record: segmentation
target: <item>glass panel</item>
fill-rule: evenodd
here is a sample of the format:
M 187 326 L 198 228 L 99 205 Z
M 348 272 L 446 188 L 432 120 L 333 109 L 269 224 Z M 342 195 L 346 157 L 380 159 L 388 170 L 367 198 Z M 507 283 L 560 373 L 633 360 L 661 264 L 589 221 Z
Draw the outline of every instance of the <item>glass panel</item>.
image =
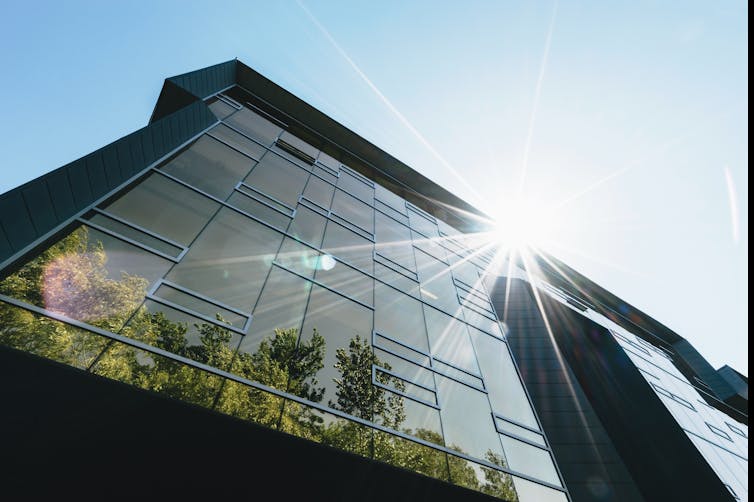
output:
M 373 272 L 373 256 L 374 244 L 370 241 L 346 228 L 334 222 L 328 221 L 321 249 L 370 274 Z
M 300 139 L 287 131 L 283 131 L 280 137 L 281 140 L 299 150 L 307 155 L 313 159 L 317 158 L 319 153 L 318 149 L 306 142 Z
M 485 389 L 481 379 L 481 378 L 476 377 L 469 374 L 443 362 L 437 359 L 434 359 L 433 367 L 437 372 L 449 377 L 453 378 L 458 381 L 467 383 L 467 384 L 479 389 Z
M 319 248 L 321 245 L 326 223 L 327 221 L 325 217 L 303 205 L 299 204 L 296 209 L 296 214 L 294 219 L 289 228 L 289 233 L 307 243 Z
M 421 303 L 414 299 L 378 282 L 375 286 L 375 331 L 428 354 L 429 349 Z
M 335 188 L 330 184 L 315 176 L 311 176 L 307 184 L 303 194 L 307 199 L 314 202 L 323 208 L 329 210 Z
M 448 236 L 457 236 L 461 235 L 461 232 L 444 221 L 440 219 L 437 219 L 438 227 L 440 231 Z
M 246 178 L 244 182 L 266 194 L 291 207 L 295 207 L 302 192 L 309 176 L 309 172 L 297 166 L 291 162 L 269 151 Z
M 519 501 L 513 481 L 513 477 L 506 473 L 497 470 L 493 468 L 483 466 L 474 462 L 449 454 L 448 459 L 451 481 L 452 483 L 502 499 L 506 501 L 515 502 Z
M 282 239 L 281 234 L 227 208 L 223 208 L 202 233 L 181 262 L 169 273 L 168 280 L 198 292 L 243 311 L 250 311 L 256 300 Z
M 216 98 L 208 103 L 208 107 L 217 118 L 221 120 L 237 110 L 228 104 Z
M 460 308 L 457 297 L 457 292 L 452 280 L 448 266 L 416 248 L 415 254 L 421 287 L 422 298 L 429 303 L 435 305 L 444 310 L 455 315 L 459 312 Z
M 446 453 L 382 431 L 375 431 L 374 440 L 374 459 L 444 481 L 449 481 L 447 457 Z M 442 439 L 436 437 L 430 432 L 424 432 L 420 430 L 411 435 L 417 436 L 429 441 L 433 439 Z
M 322 167 L 316 165 L 312 167 L 312 172 L 324 180 L 329 182 L 333 185 L 337 185 L 338 176 L 337 176 L 329 171 L 322 168 Z M 338 169 L 335 169 L 336 174 Z
M 419 286 L 418 282 L 412 281 L 404 275 L 378 262 L 375 262 L 375 277 L 384 282 L 410 295 L 419 298 Z
M 478 332 L 472 332 L 471 336 L 487 388 L 491 405 L 494 411 L 504 416 L 535 429 L 539 428 L 506 344 L 503 342 Z
M 399 213 L 405 215 L 407 214 L 405 202 L 402 198 L 382 186 L 378 184 L 375 184 L 375 198 Z
M 411 363 L 403 359 L 378 348 L 374 349 L 375 354 L 379 360 L 378 365 L 389 370 L 393 373 L 406 380 L 417 383 L 430 389 L 435 389 L 433 373 L 427 369 Z
M 138 242 L 173 257 L 179 256 L 183 249 L 168 243 L 113 219 L 103 214 L 95 213 L 88 219 L 93 223 L 110 230 L 120 235 Z
M 313 278 L 316 268 L 322 265 L 319 252 L 286 236 L 275 260 L 279 264 L 308 278 Z M 329 262 L 325 258 L 324 265 L 328 265 Z
M 255 162 L 211 137 L 206 135 L 199 138 L 194 144 L 167 163 L 161 166 L 160 169 L 211 195 L 223 200 L 232 192 L 235 185 L 245 176 L 249 173 Z
M 375 235 L 376 247 L 377 252 L 411 271 L 416 271 L 416 267 L 415 262 L 410 229 L 407 227 L 378 212 L 375 215 L 375 223 L 376 231 Z
M 282 420 L 280 426 L 281 431 L 366 457 L 373 457 L 373 437 L 374 431 L 369 427 L 361 424 L 290 400 L 286 400 Z
M 400 213 L 391 207 L 376 199 L 375 198 L 375 203 L 374 208 L 395 220 L 407 226 L 409 225 L 409 221 L 407 216 Z
M 87 368 L 104 349 L 109 339 L 71 326 L 6 303 L 0 302 L 0 344 L 83 369 Z
M 197 298 L 188 293 L 184 292 L 166 284 L 161 284 L 156 291 L 154 295 L 160 298 L 187 308 L 196 312 L 217 320 L 221 323 L 229 324 L 237 328 L 242 329 L 249 318 L 214 304 L 208 301 Z
M 0 293 L 107 330 L 117 331 L 139 306 L 145 295 L 148 287 L 168 271 L 172 263 L 167 260 L 91 228 L 81 226 L 27 263 L 20 269 L 0 282 Z
M 568 502 L 568 498 L 563 492 L 555 490 L 521 478 L 514 477 L 514 484 L 519 496 L 520 502 Z
M 437 242 L 436 238 L 427 238 L 415 231 L 411 231 L 414 245 L 426 253 L 447 265 L 447 255 L 445 249 Z
M 321 151 L 316 161 L 328 167 L 336 172 L 338 172 L 340 168 L 340 162 L 333 157 Z
M 245 108 L 238 111 L 225 121 L 249 136 L 267 146 L 271 145 L 282 131 L 280 127 L 259 115 Z
M 368 309 L 314 284 L 302 329 L 301 343 L 317 348 L 321 357 L 319 365 L 311 364 L 309 368 L 317 373 L 305 380 L 310 383 L 309 400 L 326 403 L 331 407 L 367 420 L 371 420 L 373 410 L 377 410 L 390 420 L 396 411 L 381 397 L 385 394 L 376 392 L 371 384 L 371 375 L 373 358 L 369 337 L 372 327 L 372 312 Z M 296 393 L 297 388 L 288 391 Z
M 243 152 L 248 154 L 258 160 L 262 157 L 267 150 L 261 145 L 251 140 L 227 126 L 223 124 L 221 124 L 210 130 L 209 133 Z
M 248 196 L 243 193 L 235 191 L 228 200 L 229 204 L 268 223 L 285 232 L 292 218 L 273 209 L 252 197 Z
M 474 374 L 479 374 L 476 360 L 465 324 L 451 317 L 428 306 L 424 306 L 424 311 L 432 354 L 445 361 Z
M 296 394 L 309 397 L 306 389 L 307 381 L 312 377 L 323 357 L 322 348 L 308 343 L 297 346 L 301 326 L 311 283 L 277 267 L 273 267 L 259 301 L 254 311 L 252 323 L 248 333 L 242 340 L 232 371 L 245 378 L 285 391 L 290 387 Z
M 374 197 L 374 188 L 363 181 L 355 175 L 351 174 L 348 170 L 342 168 L 338 182 L 338 187 L 370 205 L 370 207 L 373 203 Z
M 333 200 L 332 207 L 332 211 L 349 222 L 363 229 L 371 234 L 374 233 L 374 209 L 352 196 L 340 190 L 336 190 Z
M 504 338 L 499 322 L 491 319 L 469 309 L 464 307 L 462 308 L 464 317 L 466 322 L 485 332 L 498 338 Z
M 222 381 L 220 377 L 162 356 L 154 354 L 119 343 L 114 342 L 98 360 L 91 371 L 95 374 L 162 394 L 175 399 L 210 408 L 215 400 Z M 208 351 L 208 358 L 217 355 L 212 351 Z
M 502 443 L 511 469 L 519 472 L 562 487 L 550 454 L 545 450 L 538 448 L 504 435 L 500 435 Z
M 151 300 L 147 300 L 122 330 L 120 334 L 149 344 L 159 348 L 223 370 L 228 369 L 241 336 L 215 324 L 209 323 L 193 316 Z
M 546 447 L 546 443 L 543 436 L 540 434 L 524 428 L 503 419 L 496 417 L 496 422 L 498 430 L 501 432 L 509 433 L 529 440 L 543 447 Z
M 311 169 L 313 164 L 313 160 L 310 156 L 282 142 L 278 141 L 269 149 L 281 157 L 293 163 L 298 165 L 307 170 Z
M 441 414 L 446 445 L 457 451 L 504 466 L 506 466 L 497 431 L 492 421 L 489 404 L 486 395 L 448 378 L 436 374 L 436 379 L 438 387 L 438 397 L 442 406 Z
M 425 367 L 429 367 L 430 363 L 429 357 L 422 354 L 375 333 L 374 338 L 374 347 L 381 347 L 395 354 L 400 355 Z
M 465 260 L 459 260 L 452 268 L 453 276 L 470 286 L 476 288 L 481 288 L 482 284 L 476 267 L 467 261 Z
M 412 229 L 414 229 L 422 234 L 423 236 L 431 238 L 439 237 L 439 233 L 436 224 L 414 210 L 409 210 L 408 212 L 410 225 Z
M 283 398 L 274 395 L 231 380 L 225 380 L 214 410 L 271 428 L 277 428 L 282 412 Z M 234 360 L 232 372 L 244 375 L 247 363 L 244 358 Z
M 435 393 L 382 371 L 378 367 L 375 371 L 375 378 L 378 383 L 389 388 L 431 404 L 437 404 Z M 402 409 L 401 415 L 405 415 L 405 403 L 411 399 L 405 399 L 397 393 L 395 394 L 388 392 L 386 395 L 388 400 L 396 404 L 396 409 Z M 378 418 L 376 418 L 377 423 L 380 423 Z
M 345 295 L 368 305 L 373 305 L 373 279 L 347 265 L 337 261 L 329 255 L 323 255 L 320 260 L 315 276 L 316 280 L 331 288 L 341 292 Z
M 152 174 L 130 190 L 124 195 L 106 207 L 109 212 L 137 225 L 185 245 L 189 245 L 218 208 L 219 204 L 159 174 Z

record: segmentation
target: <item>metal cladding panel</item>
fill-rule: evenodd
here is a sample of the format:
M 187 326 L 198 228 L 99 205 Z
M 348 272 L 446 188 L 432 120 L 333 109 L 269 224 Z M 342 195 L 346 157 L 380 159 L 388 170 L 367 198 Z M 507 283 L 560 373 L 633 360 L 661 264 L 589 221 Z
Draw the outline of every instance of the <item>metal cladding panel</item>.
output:
M 4 255 L 8 255 L 12 254 L 12 250 L 11 245 L 1 224 L 0 226 L 0 256 Z
M 149 164 L 145 159 L 142 143 L 142 133 L 140 132 L 128 136 L 128 153 L 130 156 L 130 163 L 131 161 L 129 176 L 133 175 L 139 170 L 138 166 L 145 166 Z
M 177 76 L 168 79 L 183 89 L 197 97 L 202 99 L 236 83 L 236 60 L 232 60 L 226 62 Z
M 137 134 L 140 144 L 140 149 L 143 153 L 143 161 L 144 165 L 148 165 L 155 161 L 158 157 L 156 154 L 152 134 L 147 132 L 147 129 L 141 129 Z
M 58 223 L 57 217 L 45 182 L 27 186 L 22 193 L 35 229 L 46 228 L 50 228 L 54 226 Z
M 673 347 L 683 359 L 691 368 L 714 392 L 719 399 L 725 400 L 736 392 L 727 381 L 720 376 L 717 372 L 691 344 L 691 343 L 684 339 L 673 344 Z
M 86 156 L 27 183 L 0 196 L 0 220 L 5 234 L 0 245 L 0 263 L 4 261 L 74 216 L 80 211 L 122 184 L 168 152 L 176 148 L 217 121 L 215 117 L 203 102 L 198 101 L 144 128 L 118 140 Z M 159 145 L 155 152 L 154 143 Z M 146 149 L 149 155 L 143 155 Z
M 81 158 L 61 168 L 61 170 L 67 174 L 70 184 L 75 204 L 76 211 L 80 210 L 92 202 L 92 193 L 88 175 L 86 171 L 85 159 Z M 61 219 L 64 216 L 60 215 Z
M 64 220 L 66 215 L 74 214 L 76 211 L 76 207 L 68 177 L 65 171 L 59 169 L 52 172 L 46 176 L 46 183 L 58 221 Z
M 514 306 L 508 305 L 509 341 L 570 492 L 576 500 L 604 500 L 596 490 L 590 498 L 589 471 L 596 469 L 606 472 L 605 465 L 613 464 L 604 489 L 614 490 L 616 500 L 637 500 L 619 497 L 621 490 L 632 489 L 648 500 L 726 500 L 727 490 L 635 366 L 606 329 L 548 297 L 542 297 L 543 314 L 535 302 L 529 284 L 514 278 L 508 296 L 515 299 Z M 539 383 L 542 378 L 552 380 L 549 361 L 545 371 L 539 366 L 539 357 L 549 351 L 559 353 L 563 364 L 561 372 L 569 383 Z M 493 291 L 493 303 L 502 307 L 505 300 L 506 280 L 500 279 Z M 551 399 L 556 396 L 558 404 L 566 402 L 569 395 L 582 412 L 574 412 L 571 407 L 561 410 Z M 550 331 L 537 327 L 543 315 L 547 316 Z M 603 428 L 602 441 L 595 441 L 593 431 Z M 549 350 L 539 343 L 531 344 L 532 339 L 550 342 Z M 550 401 L 546 413 L 541 409 L 545 401 Z
M 5 194 L 0 200 L 0 221 L 6 233 L 11 246 L 14 251 L 18 251 L 35 238 L 37 234 L 30 215 L 28 211 L 20 190 L 17 189 Z
M 550 336 L 528 284 L 517 279 L 511 280 L 507 308 L 503 309 L 506 299 L 505 289 L 508 285 L 505 279 L 497 283 L 492 291 L 492 301 L 499 313 L 507 310 L 508 340 L 525 384 L 531 396 L 540 419 L 567 487 L 574 501 L 601 501 L 605 500 L 640 501 L 644 499 L 635 483 L 631 481 L 631 475 L 622 463 L 614 446 L 574 374 L 558 355 L 558 350 Z M 612 462 L 624 481 L 619 484 L 608 471 L 606 465 Z
M 107 192 L 109 188 L 108 178 L 107 177 L 101 155 L 101 151 L 98 151 L 91 154 L 85 158 L 86 169 L 88 174 L 93 196 L 96 199 L 99 194 L 103 194 Z

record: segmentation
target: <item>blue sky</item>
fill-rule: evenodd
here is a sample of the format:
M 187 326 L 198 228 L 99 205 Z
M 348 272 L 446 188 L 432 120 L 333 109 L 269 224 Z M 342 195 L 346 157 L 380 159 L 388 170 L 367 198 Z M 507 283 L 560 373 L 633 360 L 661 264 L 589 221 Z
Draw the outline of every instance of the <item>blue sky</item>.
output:
M 748 95 L 747 6 L 744 1 L 683 2 L 631 1 L 450 2 L 434 1 L 300 1 L 265 2 L 3 2 L 0 12 L 0 89 L 6 98 L 0 132 L 4 160 L 0 170 L 0 193 L 77 158 L 146 124 L 164 78 L 236 57 L 432 179 L 486 211 L 504 216 L 521 214 L 518 198 L 544 218 L 549 252 L 689 339 L 716 368 L 727 363 L 748 375 Z

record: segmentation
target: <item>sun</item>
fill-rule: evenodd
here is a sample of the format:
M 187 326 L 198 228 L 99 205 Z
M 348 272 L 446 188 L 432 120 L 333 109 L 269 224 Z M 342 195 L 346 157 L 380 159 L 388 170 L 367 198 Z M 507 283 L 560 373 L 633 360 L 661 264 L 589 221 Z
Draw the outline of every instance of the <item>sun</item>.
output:
M 540 249 L 546 246 L 553 236 L 556 217 L 548 209 L 546 205 L 538 201 L 522 198 L 516 198 L 499 201 L 491 211 L 494 218 L 494 228 L 492 232 L 492 237 L 497 244 L 505 248 L 522 250 L 527 249 Z

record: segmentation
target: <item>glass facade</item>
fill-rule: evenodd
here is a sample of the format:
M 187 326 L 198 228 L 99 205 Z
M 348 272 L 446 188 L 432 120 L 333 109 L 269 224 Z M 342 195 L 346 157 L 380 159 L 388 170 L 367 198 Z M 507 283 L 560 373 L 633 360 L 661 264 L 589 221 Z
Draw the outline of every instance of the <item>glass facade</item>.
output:
M 688 437 L 726 487 L 734 500 L 748 500 L 748 425 L 735 420 L 729 415 L 710 405 L 702 394 L 703 389 L 694 385 L 683 375 L 674 362 L 672 354 L 634 334 L 604 315 L 546 283 L 540 282 L 540 291 L 555 299 L 574 311 L 589 318 L 608 329 L 616 341 Z M 712 390 L 708 388 L 707 397 L 713 399 Z
M 220 122 L 165 161 L 73 222 L 65 233 L 0 281 L 0 343 L 292 434 L 511 501 L 568 500 L 546 439 L 535 416 L 481 277 L 491 258 L 462 233 L 285 130 L 275 122 L 221 95 L 207 103 Z M 710 418 L 709 423 L 733 437 L 736 433 Z

